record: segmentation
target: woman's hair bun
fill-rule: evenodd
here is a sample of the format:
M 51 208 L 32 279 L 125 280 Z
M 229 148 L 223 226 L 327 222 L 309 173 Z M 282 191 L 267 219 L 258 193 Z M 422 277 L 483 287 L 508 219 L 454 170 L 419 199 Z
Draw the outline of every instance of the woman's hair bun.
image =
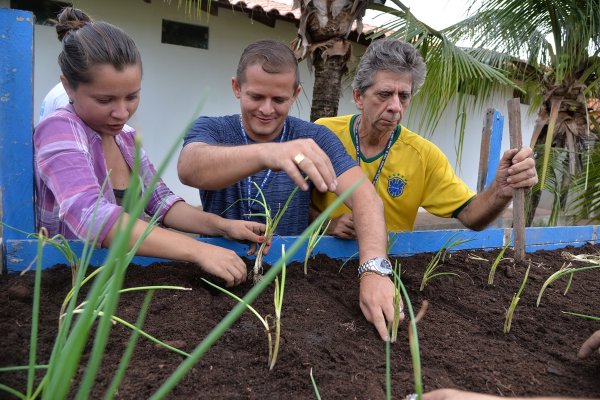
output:
M 93 22 L 93 19 L 86 14 L 86 13 L 79 9 L 71 7 L 65 7 L 60 13 L 57 17 L 56 29 L 59 41 L 62 41 L 66 35 L 70 32 L 75 31 L 81 28 L 88 23 Z

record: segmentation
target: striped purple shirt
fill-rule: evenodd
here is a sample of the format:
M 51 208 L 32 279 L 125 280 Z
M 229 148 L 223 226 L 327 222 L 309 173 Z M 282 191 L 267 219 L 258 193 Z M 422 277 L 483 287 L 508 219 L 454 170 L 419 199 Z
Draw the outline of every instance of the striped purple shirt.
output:
M 104 157 L 100 135 L 85 124 L 76 114 L 71 105 L 59 109 L 39 124 L 34 131 L 34 161 L 38 211 L 37 228 L 46 227 L 50 236 L 60 234 L 69 239 L 87 240 L 88 234 L 91 241 L 97 236 L 97 244 L 100 245 L 113 225 L 117 220 L 122 209 L 116 202 L 112 186 L 107 178 L 107 168 Z M 161 179 L 154 190 L 146 209 L 148 215 L 159 214 L 158 222 L 162 222 L 163 217 L 174 203 L 183 200 L 171 192 Z M 133 171 L 135 148 L 135 130 L 125 126 L 123 130 L 115 139 L 127 164 Z M 157 173 L 142 148 L 140 172 L 144 188 L 148 186 L 151 180 Z M 107 181 L 102 196 L 99 192 L 105 179 Z

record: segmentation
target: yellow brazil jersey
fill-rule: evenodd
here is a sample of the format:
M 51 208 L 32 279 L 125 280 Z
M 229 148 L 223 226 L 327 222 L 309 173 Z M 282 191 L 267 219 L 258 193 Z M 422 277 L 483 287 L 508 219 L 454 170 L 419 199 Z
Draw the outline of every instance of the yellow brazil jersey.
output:
M 419 207 L 423 207 L 432 214 L 442 217 L 455 217 L 469 202 L 476 194 L 457 176 L 443 152 L 432 143 L 404 127 L 399 126 L 375 187 L 384 204 L 386 222 L 388 231 L 412 231 Z M 316 123 L 326 126 L 338 136 L 351 156 L 356 160 L 356 149 L 353 128 L 356 115 L 345 116 L 319 119 Z M 360 166 L 371 181 L 376 173 L 385 151 L 371 158 L 365 158 L 361 155 Z M 338 197 L 332 192 L 322 193 L 314 190 L 312 194 L 313 205 L 321 212 Z M 343 204 L 335 210 L 332 217 L 352 212 Z

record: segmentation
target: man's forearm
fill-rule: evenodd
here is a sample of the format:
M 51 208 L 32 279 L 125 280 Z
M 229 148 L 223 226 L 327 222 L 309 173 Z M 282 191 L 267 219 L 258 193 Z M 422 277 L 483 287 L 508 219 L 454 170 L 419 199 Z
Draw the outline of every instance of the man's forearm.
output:
M 226 146 L 211 145 L 204 143 L 192 143 L 185 146 L 181 152 L 178 162 L 178 174 L 181 182 L 187 185 L 207 190 L 218 190 L 226 187 L 265 168 L 262 161 L 260 145 Z
M 350 196 L 346 203 L 352 210 L 353 219 L 359 248 L 359 259 L 361 263 L 371 258 L 378 257 L 386 257 L 387 235 L 383 204 L 371 183 L 365 179 L 355 190 Z M 359 167 L 355 167 L 342 174 L 338 179 L 339 184 L 342 189 L 338 195 L 353 184 L 356 180 L 361 179 L 364 175 Z
M 495 181 L 488 189 L 473 199 L 459 214 L 458 218 L 465 227 L 474 230 L 481 230 L 485 228 L 497 218 L 508 205 L 511 201 L 512 197 L 503 196 L 497 188 Z

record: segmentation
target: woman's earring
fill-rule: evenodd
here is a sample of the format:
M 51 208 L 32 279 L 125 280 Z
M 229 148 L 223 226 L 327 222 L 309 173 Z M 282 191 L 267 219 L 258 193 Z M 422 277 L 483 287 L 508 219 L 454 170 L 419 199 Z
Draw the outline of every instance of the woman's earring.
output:
M 69 100 L 69 104 L 72 104 L 70 105 L 74 104 L 74 102 L 70 97 Z

